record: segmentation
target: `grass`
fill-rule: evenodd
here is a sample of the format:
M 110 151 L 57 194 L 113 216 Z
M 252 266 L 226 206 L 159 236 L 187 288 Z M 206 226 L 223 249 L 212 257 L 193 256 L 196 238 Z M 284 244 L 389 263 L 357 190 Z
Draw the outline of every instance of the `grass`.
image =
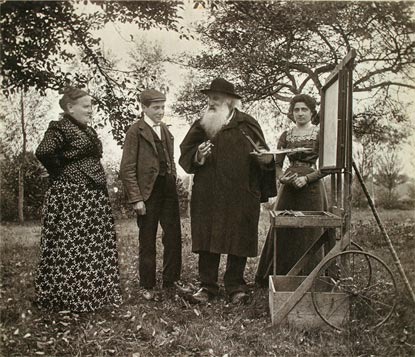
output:
M 58 312 L 41 312 L 33 306 L 34 295 L 33 280 L 39 252 L 40 227 L 37 222 L 21 226 L 12 224 L 1 226 L 1 317 L 1 355 L 6 356 L 122 356 L 136 357 L 159 356 L 340 356 L 415 356 L 415 342 L 413 318 L 415 311 L 377 226 L 369 211 L 353 211 L 353 238 L 368 250 L 382 257 L 395 273 L 400 292 L 398 306 L 392 318 L 375 333 L 338 333 L 333 330 L 300 330 L 287 326 L 271 326 L 268 308 L 268 289 L 251 289 L 249 304 L 242 306 L 230 306 L 223 297 L 206 306 L 192 305 L 186 300 L 172 292 L 160 290 L 160 302 L 147 302 L 138 295 L 137 255 L 138 251 L 137 228 L 133 220 L 117 221 L 122 287 L 124 302 L 119 308 L 109 308 L 93 313 L 76 314 L 64 311 Z M 382 211 L 381 216 L 408 275 L 414 286 L 415 274 L 413 260 L 415 219 L 413 211 Z M 183 219 L 183 280 L 197 287 L 197 256 L 191 252 L 188 219 Z M 256 258 L 247 260 L 246 280 L 253 282 L 257 262 Z M 265 212 L 261 217 L 260 232 L 260 248 L 266 233 L 268 220 Z

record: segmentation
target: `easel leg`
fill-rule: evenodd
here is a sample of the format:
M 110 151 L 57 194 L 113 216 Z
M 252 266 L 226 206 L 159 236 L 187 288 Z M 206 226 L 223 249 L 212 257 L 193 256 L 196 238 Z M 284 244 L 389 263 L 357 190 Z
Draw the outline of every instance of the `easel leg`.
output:
M 274 227 L 273 229 L 273 248 L 273 275 L 276 276 L 276 272 L 277 254 L 277 231 Z

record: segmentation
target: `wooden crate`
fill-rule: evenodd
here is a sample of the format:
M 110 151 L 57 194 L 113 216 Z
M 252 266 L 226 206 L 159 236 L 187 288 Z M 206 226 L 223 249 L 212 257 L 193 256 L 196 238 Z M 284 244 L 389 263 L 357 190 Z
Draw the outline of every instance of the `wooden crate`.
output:
M 273 325 L 279 309 L 285 301 L 287 301 L 295 292 L 298 287 L 304 280 L 306 276 L 277 276 L 269 276 L 269 303 L 272 325 Z M 301 328 L 330 328 L 320 317 L 315 310 L 312 300 L 311 292 L 307 292 L 289 313 L 282 323 Z M 318 293 L 317 297 L 320 307 L 324 307 L 330 315 L 330 321 L 335 321 L 336 325 L 341 324 L 347 321 L 349 312 L 348 299 L 347 295 L 343 293 L 330 292 L 324 291 L 326 284 L 322 284 L 322 286 L 317 286 Z

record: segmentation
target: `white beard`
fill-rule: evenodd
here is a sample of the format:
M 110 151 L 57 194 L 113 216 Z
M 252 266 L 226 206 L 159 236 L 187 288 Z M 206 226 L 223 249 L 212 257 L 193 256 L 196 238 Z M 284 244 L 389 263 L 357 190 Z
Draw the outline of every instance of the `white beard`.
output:
M 226 123 L 230 114 L 230 108 L 225 103 L 219 107 L 214 108 L 208 107 L 201 120 L 201 125 L 205 131 L 209 139 L 213 138 L 222 128 Z

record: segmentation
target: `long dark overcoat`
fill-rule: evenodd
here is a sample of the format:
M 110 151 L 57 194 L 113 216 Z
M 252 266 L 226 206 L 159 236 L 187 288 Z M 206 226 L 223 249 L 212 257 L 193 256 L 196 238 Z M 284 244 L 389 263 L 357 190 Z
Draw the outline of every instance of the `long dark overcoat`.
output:
M 187 173 L 194 173 L 191 201 L 191 220 L 192 248 L 193 252 L 206 251 L 216 253 L 250 257 L 257 255 L 258 237 L 258 223 L 260 210 L 261 192 L 261 182 L 264 173 L 268 168 L 262 168 L 251 154 L 253 147 L 241 130 L 261 146 L 267 148 L 262 131 L 257 121 L 248 115 L 237 110 L 231 121 L 210 141 L 214 144 L 211 154 L 203 165 L 198 165 L 194 160 L 197 149 L 200 144 L 208 139 L 204 130 L 199 120 L 193 124 L 180 146 L 181 152 L 179 163 Z

